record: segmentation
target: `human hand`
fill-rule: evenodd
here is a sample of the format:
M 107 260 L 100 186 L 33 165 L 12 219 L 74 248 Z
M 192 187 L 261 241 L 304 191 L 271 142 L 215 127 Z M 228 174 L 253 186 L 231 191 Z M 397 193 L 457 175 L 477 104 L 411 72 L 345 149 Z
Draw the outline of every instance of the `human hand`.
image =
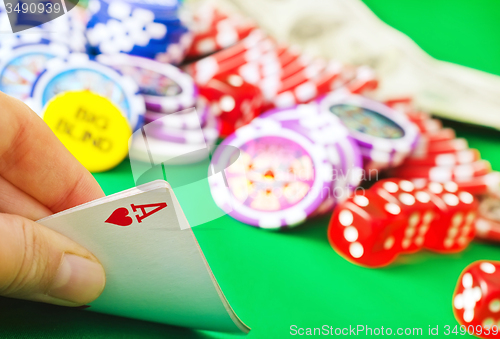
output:
M 40 118 L 23 103 L 0 92 L 0 289 L 0 295 L 67 306 L 79 306 L 91 302 L 101 294 L 105 284 L 105 274 L 102 266 L 94 255 L 78 244 L 62 235 L 33 221 L 52 214 L 104 196 L 103 192 L 93 177 L 69 152 Z

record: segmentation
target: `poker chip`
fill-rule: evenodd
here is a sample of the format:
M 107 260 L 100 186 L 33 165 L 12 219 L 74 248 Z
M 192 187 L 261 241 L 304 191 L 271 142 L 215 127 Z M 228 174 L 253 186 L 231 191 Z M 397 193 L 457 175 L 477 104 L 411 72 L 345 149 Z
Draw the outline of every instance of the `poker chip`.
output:
M 247 19 L 234 14 L 228 15 L 208 2 L 204 2 L 194 14 L 191 27 L 193 32 L 193 42 L 187 53 L 187 58 L 198 58 L 228 48 L 246 37 L 256 28 L 255 24 Z
M 154 2 L 138 0 L 124 2 L 109 0 L 93 0 L 88 4 L 91 15 L 87 27 L 87 36 L 90 52 L 97 54 L 116 54 L 121 52 L 158 60 L 164 62 L 178 63 L 182 61 L 191 41 L 191 35 L 188 29 L 184 25 L 179 16 L 179 3 L 175 1 Z
M 184 112 L 190 112 L 190 110 L 186 110 L 180 111 L 175 114 L 169 114 L 169 119 L 162 119 L 161 123 L 164 127 L 168 129 L 183 130 L 190 130 L 197 129 L 201 127 L 204 127 L 207 121 L 208 117 L 211 113 L 206 99 L 201 96 L 199 96 L 195 107 L 197 115 L 189 114 L 184 114 Z M 158 120 L 166 116 L 165 113 L 154 112 L 150 111 L 146 111 L 145 118 L 145 124 Z
M 428 119 L 426 120 L 419 120 L 413 121 L 418 128 L 419 128 L 420 132 L 425 133 L 433 133 L 437 132 L 442 129 L 442 124 L 440 120 L 434 119 Z
M 409 154 L 415 145 L 419 134 L 415 126 L 404 117 L 383 104 L 358 95 L 347 94 L 342 91 L 338 91 L 326 96 L 319 101 L 321 109 L 326 112 L 330 112 L 338 116 L 349 129 L 351 134 L 361 147 L 389 153 L 394 152 L 398 153 Z
M 411 152 L 415 146 L 419 136 L 417 128 L 408 120 L 404 116 L 382 104 L 361 96 L 352 94 L 344 90 L 338 90 L 317 100 L 321 111 L 330 114 L 337 116 L 348 129 L 350 134 L 358 144 L 363 159 L 364 167 L 367 172 L 393 167 L 400 165 Z
M 461 138 L 457 138 L 457 139 L 438 141 L 428 143 L 424 143 L 418 144 L 411 155 L 412 158 L 424 158 L 432 154 L 436 154 L 453 153 L 464 151 L 468 149 L 468 144 L 466 139 Z
M 358 187 L 362 178 L 362 161 L 360 151 L 355 141 L 349 134 L 348 130 L 336 116 L 319 111 L 318 105 L 314 104 L 304 104 L 286 109 L 275 109 L 262 114 L 260 117 L 255 119 L 252 123 L 258 124 L 264 119 L 272 119 L 280 122 L 281 127 L 290 129 L 298 132 L 305 136 L 313 142 L 326 150 L 328 159 L 333 167 L 335 183 L 331 190 L 334 191 L 339 187 L 337 181 L 344 181 L 342 192 L 338 197 L 341 201 Z
M 392 166 L 393 160 L 393 155 L 389 153 L 381 151 L 374 150 L 372 149 L 360 148 L 360 152 L 362 156 L 364 167 L 368 173 L 369 172 L 375 170 L 379 170 L 389 168 Z
M 171 113 L 195 106 L 197 95 L 197 90 L 191 77 L 176 67 L 168 64 L 164 64 L 153 60 L 122 54 L 115 55 L 100 55 L 96 57 L 97 61 L 117 70 L 122 74 L 131 77 L 139 86 L 139 91 L 143 95 L 147 109 L 156 112 Z
M 480 201 L 478 210 L 479 214 L 479 218 L 475 221 L 476 237 L 481 239 L 491 241 L 500 242 L 500 198 L 490 195 L 488 195 Z
M 159 163 L 164 163 L 168 165 L 185 165 L 199 162 L 207 158 L 211 149 L 213 148 L 214 144 L 198 143 L 200 144 L 188 143 L 183 144 L 175 142 L 170 142 L 156 138 L 151 136 L 147 136 L 147 147 L 144 147 L 145 142 L 141 140 L 142 136 L 141 133 L 140 138 L 133 138 L 129 148 L 129 155 L 130 159 L 147 163 L 151 163 L 151 155 Z
M 469 164 L 476 161 L 480 159 L 480 154 L 478 150 L 474 149 L 467 149 L 458 152 L 448 153 L 442 153 L 430 154 L 426 157 L 422 158 L 409 157 L 405 159 L 404 164 L 406 166 L 432 166 L 439 167 L 452 166 L 464 164 Z
M 500 188 L 500 172 L 492 172 L 483 176 L 479 176 L 472 178 L 467 181 L 455 182 L 460 190 L 463 190 L 475 195 L 488 194 L 499 196 Z
M 227 145 L 239 149 L 240 154 L 235 163 L 230 163 L 239 154 L 232 152 L 215 151 L 211 164 L 215 168 L 224 168 L 225 179 L 220 176 L 209 176 L 209 182 L 212 196 L 217 205 L 232 217 L 247 224 L 268 229 L 276 229 L 295 226 L 301 223 L 319 207 L 323 201 L 322 191 L 331 189 L 332 168 L 324 149 L 317 146 L 301 134 L 290 129 L 281 127 L 280 123 L 271 119 L 261 119 L 257 125 L 253 123 L 237 130 L 219 145 L 218 150 L 224 150 Z
M 105 97 L 118 107 L 122 113 L 127 119 L 131 128 L 135 130 L 141 126 L 143 120 L 145 109 L 144 99 L 138 92 L 139 89 L 137 85 L 130 77 L 124 76 L 110 68 L 94 61 L 89 60 L 88 55 L 78 53 L 74 53 L 65 59 L 53 58 L 47 62 L 46 69 L 39 77 L 32 88 L 31 98 L 25 102 L 38 114 L 43 117 L 44 108 L 51 99 L 61 92 L 87 90 Z
M 428 143 L 444 141 L 451 140 L 455 139 L 456 135 L 454 130 L 450 128 L 444 128 L 432 133 L 422 133 L 419 138 L 419 143 L 424 143 L 428 144 Z
M 477 218 L 474 225 L 476 232 L 476 238 L 488 241 L 496 242 L 500 242 L 500 222 L 490 220 L 482 218 Z
M 19 33 L 12 33 L 12 28 L 5 7 L 0 8 L 0 31 L 6 33 L 1 35 L 0 44 L 0 61 L 4 54 L 9 52 L 14 47 L 27 44 L 50 43 L 48 42 L 63 44 L 69 47 L 73 52 L 85 52 L 86 48 L 85 28 L 86 22 L 86 11 L 82 8 L 76 6 L 65 14 L 37 26 L 32 22 L 36 23 L 37 19 L 36 15 L 30 18 L 34 27 L 24 29 Z M 16 22 L 17 11 L 12 11 L 9 15 L 13 16 L 11 21 Z M 3 2 L 0 3 L 3 7 Z
M 170 120 L 181 120 L 182 118 L 179 119 L 179 115 L 183 116 L 182 112 L 177 114 L 168 115 L 166 119 L 156 120 L 162 122 L 159 124 L 152 124 L 148 130 L 148 135 L 160 140 L 182 144 L 200 144 L 206 141 L 209 144 L 213 145 L 219 136 L 219 128 L 218 119 L 212 114 L 205 113 L 206 117 L 206 124 L 201 125 L 199 121 L 197 123 L 197 128 L 190 129 L 180 129 L 171 127 L 175 123 L 170 123 Z M 205 108 L 201 108 L 201 110 L 208 111 L 208 107 L 205 106 Z M 191 117 L 195 115 L 188 115 Z M 202 133 L 199 132 L 201 128 Z
M 186 112 L 181 112 L 170 115 L 166 115 L 142 127 L 140 131 L 136 132 L 130 142 L 129 156 L 131 160 L 149 163 L 153 161 L 157 164 L 162 163 L 169 165 L 192 164 L 208 158 L 211 151 L 214 147 L 219 135 L 219 122 L 217 117 L 212 114 L 208 114 L 206 124 L 201 128 L 198 123 L 198 129 L 188 130 L 177 130 L 174 128 L 167 128 L 169 119 L 178 114 L 189 114 Z M 190 114 L 194 114 L 193 110 L 189 110 Z
M 0 65 L 0 91 L 12 96 L 23 101 L 30 97 L 31 91 L 34 83 L 38 77 L 45 69 L 47 61 L 55 57 L 64 58 L 68 56 L 70 52 L 69 48 L 65 44 L 52 43 L 48 43 L 43 44 L 23 45 L 16 47 L 2 55 Z
M 127 121 L 118 107 L 107 98 L 91 92 L 84 90 L 82 91 L 69 91 L 63 92 L 50 98 L 45 108 L 43 119 L 69 151 L 74 155 L 77 160 L 91 172 L 100 172 L 108 170 L 119 164 L 126 156 L 128 152 L 128 141 L 132 133 Z
M 390 173 L 396 177 L 405 178 L 426 178 L 432 181 L 439 182 L 458 181 L 456 182 L 464 181 L 468 181 L 474 177 L 485 175 L 491 172 L 491 166 L 489 162 L 484 160 L 479 160 L 472 163 L 448 167 L 439 166 L 439 167 L 413 166 L 407 166 L 400 168 L 395 168 Z
M 245 38 L 233 46 L 191 64 L 186 67 L 186 71 L 192 75 L 197 84 L 202 85 L 206 83 L 216 75 L 222 73 L 228 72 L 249 62 L 259 59 L 263 54 L 265 50 L 269 48 L 268 44 L 263 43 L 264 36 L 263 32 L 259 30 L 255 30 Z

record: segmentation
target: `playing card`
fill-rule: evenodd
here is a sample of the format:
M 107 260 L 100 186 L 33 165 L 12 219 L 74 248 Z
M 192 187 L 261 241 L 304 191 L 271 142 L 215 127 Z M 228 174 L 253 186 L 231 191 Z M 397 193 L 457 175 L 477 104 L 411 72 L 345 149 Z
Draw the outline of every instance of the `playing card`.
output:
M 102 295 L 91 304 L 89 310 L 105 313 L 180 326 L 210 330 L 248 333 L 249 329 L 236 315 L 225 298 L 206 260 L 170 186 L 166 181 L 158 180 L 147 184 L 87 203 L 40 220 L 38 222 L 68 237 L 89 249 L 102 263 L 106 271 L 107 283 Z

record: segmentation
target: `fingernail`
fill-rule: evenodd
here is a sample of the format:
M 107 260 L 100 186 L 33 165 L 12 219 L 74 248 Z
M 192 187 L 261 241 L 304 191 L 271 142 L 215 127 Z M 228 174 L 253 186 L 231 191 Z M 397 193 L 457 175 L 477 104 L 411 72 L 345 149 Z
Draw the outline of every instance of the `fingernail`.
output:
M 98 297 L 103 291 L 105 284 L 105 273 L 103 268 L 100 264 L 79 256 L 70 254 L 65 254 L 60 265 L 48 294 L 52 297 L 80 305 L 89 303 Z

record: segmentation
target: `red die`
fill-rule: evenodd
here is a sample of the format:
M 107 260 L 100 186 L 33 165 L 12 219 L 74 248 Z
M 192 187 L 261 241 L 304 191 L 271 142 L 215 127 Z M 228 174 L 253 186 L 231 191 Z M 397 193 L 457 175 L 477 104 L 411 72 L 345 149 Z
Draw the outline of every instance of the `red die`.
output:
M 400 251 L 395 243 L 401 243 L 403 235 L 401 231 L 407 223 L 406 216 L 402 214 L 401 207 L 397 204 L 367 189 L 365 195 L 354 195 L 338 206 L 335 210 L 329 225 L 328 234 L 329 240 L 334 249 L 347 260 L 366 267 L 379 267 L 386 266 L 394 260 Z
M 418 189 L 409 181 L 395 178 L 378 181 L 369 189 L 378 191 L 380 195 L 385 194 L 389 194 L 398 200 L 403 212 L 407 217 L 407 222 L 402 230 L 403 234 L 402 242 L 395 244 L 404 253 L 412 253 L 422 249 L 426 235 L 430 227 L 430 223 L 437 217 L 438 209 L 431 199 L 431 195 L 425 190 Z
M 200 85 L 199 90 L 200 94 L 208 99 L 211 108 L 215 114 L 220 116 L 221 122 L 221 136 L 226 136 L 232 133 L 238 128 L 249 123 L 254 118 L 259 114 L 262 103 L 262 94 L 259 88 L 244 81 L 241 76 L 234 74 L 220 74 L 209 80 L 205 85 Z
M 462 325 L 466 326 L 469 332 L 483 338 L 491 338 L 498 337 L 500 332 L 500 262 L 479 261 L 470 265 L 463 271 L 458 280 L 456 288 L 453 297 L 453 311 L 458 322 Z M 475 328 L 473 331 L 468 329 L 471 325 Z
M 476 218 L 478 203 L 474 196 L 467 192 L 459 191 L 456 183 L 450 182 L 443 184 L 432 182 L 427 185 L 436 205 L 439 209 L 439 216 L 432 222 L 424 244 L 427 249 L 439 252 L 449 253 L 461 251 L 466 248 L 475 235 L 474 222 Z

